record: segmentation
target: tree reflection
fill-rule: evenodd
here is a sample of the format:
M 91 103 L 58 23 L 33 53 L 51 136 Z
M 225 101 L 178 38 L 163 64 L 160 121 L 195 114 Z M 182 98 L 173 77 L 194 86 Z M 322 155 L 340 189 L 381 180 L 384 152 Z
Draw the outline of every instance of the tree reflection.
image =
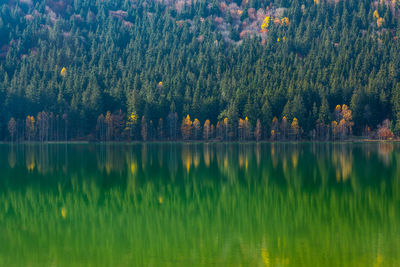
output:
M 399 178 L 400 169 L 399 165 L 400 151 L 397 144 L 389 143 L 363 144 L 288 144 L 271 143 L 245 144 L 168 144 L 139 144 L 125 145 L 121 144 L 87 145 L 13 145 L 1 147 L 0 155 L 7 158 L 2 161 L 4 174 L 2 179 L 11 179 L 16 172 L 22 172 L 21 163 L 26 172 L 48 179 L 76 176 L 80 179 L 87 179 L 91 177 L 99 182 L 105 180 L 107 184 L 129 183 L 130 178 L 134 175 L 139 184 L 160 180 L 164 183 L 180 183 L 188 177 L 195 177 L 199 183 L 209 181 L 213 183 L 228 181 L 235 183 L 258 184 L 271 183 L 283 186 L 289 186 L 302 190 L 315 189 L 328 186 L 333 183 L 347 183 L 354 188 L 390 181 Z M 29 183 L 36 183 L 33 178 Z M 26 175 L 25 180 L 30 177 Z

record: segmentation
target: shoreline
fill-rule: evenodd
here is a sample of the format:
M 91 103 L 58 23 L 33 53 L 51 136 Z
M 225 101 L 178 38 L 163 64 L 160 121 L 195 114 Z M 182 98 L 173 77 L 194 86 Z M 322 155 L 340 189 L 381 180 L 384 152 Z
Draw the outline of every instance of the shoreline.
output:
M 313 143 L 317 143 L 345 144 L 368 143 L 400 143 L 400 139 L 387 140 L 365 139 L 351 139 L 349 140 L 336 140 L 338 141 L 328 140 L 325 141 L 321 140 L 304 140 L 292 141 L 288 140 L 274 141 L 263 140 L 258 142 L 254 140 L 244 141 L 223 141 L 213 140 L 207 141 L 203 140 L 173 141 L 166 140 L 144 141 L 48 141 L 44 142 L 36 141 L 26 141 L 18 142 L 4 141 L 0 141 L 0 144 L 30 145 L 49 145 L 53 144 L 62 145 L 72 144 L 70 145 L 87 144 L 141 144 L 167 144 L 165 143 L 174 144 L 290 144 Z

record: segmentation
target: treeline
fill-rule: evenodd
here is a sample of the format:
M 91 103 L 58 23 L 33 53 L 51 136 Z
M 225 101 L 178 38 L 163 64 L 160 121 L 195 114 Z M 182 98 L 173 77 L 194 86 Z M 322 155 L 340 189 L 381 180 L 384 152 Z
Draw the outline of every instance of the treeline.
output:
M 149 0 L 127 1 L 49 1 L 9 1 L 0 7 L 0 140 L 103 140 L 289 140 L 308 139 L 329 140 L 346 139 L 352 136 L 364 136 L 374 138 L 389 138 L 400 135 L 400 34 L 399 3 L 391 1 L 352 0 L 344 1 L 285 0 L 265 1 L 218 1 L 206 0 L 178 6 L 178 0 L 167 4 Z M 237 7 L 234 13 L 225 11 L 234 3 Z M 266 15 L 265 19 L 253 19 L 260 14 Z M 257 25 L 258 33 L 251 32 Z
M 248 141 L 252 140 L 259 141 L 266 140 L 279 141 L 300 140 L 303 132 L 296 117 L 290 122 L 285 116 L 280 120 L 275 116 L 272 121 L 270 129 L 261 123 L 260 119 L 257 119 L 256 124 L 252 125 L 246 117 L 237 121 L 230 121 L 227 117 L 213 125 L 208 118 L 203 124 L 196 118 L 192 120 L 189 114 L 180 121 L 176 112 L 168 115 L 165 123 L 162 117 L 156 122 L 148 120 L 143 115 L 140 122 L 136 113 L 132 113 L 127 117 L 121 110 L 112 114 L 108 110 L 105 116 L 101 114 L 97 119 L 95 134 L 86 136 L 86 140 L 95 141 L 131 141 L 140 140 L 144 141 L 165 140 L 171 141 L 182 140 L 227 141 Z M 35 117 L 28 115 L 25 121 L 17 121 L 12 117 L 7 125 L 11 141 L 68 141 L 68 117 L 66 113 L 60 118 L 52 113 L 48 114 L 44 110 Z M 315 128 L 310 135 L 313 140 L 345 140 L 352 136 L 353 124 L 352 112 L 346 104 L 337 105 L 333 115 L 335 119 L 329 124 L 325 124 L 322 120 L 318 120 Z M 378 126 L 378 130 L 365 129 L 364 135 L 371 138 L 390 139 L 394 137 L 390 127 L 390 120 L 386 120 Z

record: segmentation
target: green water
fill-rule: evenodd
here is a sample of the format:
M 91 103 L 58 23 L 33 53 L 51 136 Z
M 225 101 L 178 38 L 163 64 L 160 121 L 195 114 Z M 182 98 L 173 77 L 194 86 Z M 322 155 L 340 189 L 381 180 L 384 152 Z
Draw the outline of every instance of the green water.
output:
M 97 144 L 0 145 L 0 266 L 400 266 L 400 145 L 388 143 L 360 144 L 304 144 Z

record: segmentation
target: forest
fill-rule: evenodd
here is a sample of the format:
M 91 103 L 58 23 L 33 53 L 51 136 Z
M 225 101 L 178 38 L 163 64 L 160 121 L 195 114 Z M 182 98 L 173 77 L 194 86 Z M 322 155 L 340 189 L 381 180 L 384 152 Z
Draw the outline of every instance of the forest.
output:
M 400 137 L 400 0 L 222 0 L 17 0 L 0 1 L 0 141 L 100 141 L 205 140 L 234 141 L 257 140 L 345 140 L 353 138 L 392 139 Z

